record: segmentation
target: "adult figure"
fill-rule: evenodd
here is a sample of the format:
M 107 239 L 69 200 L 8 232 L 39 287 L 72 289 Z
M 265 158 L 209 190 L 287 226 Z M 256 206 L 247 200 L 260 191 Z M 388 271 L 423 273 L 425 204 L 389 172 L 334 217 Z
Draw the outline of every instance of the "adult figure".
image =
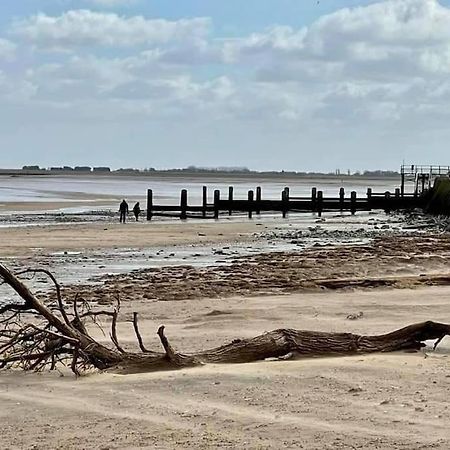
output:
M 139 202 L 138 202 L 134 205 L 133 210 L 133 211 L 136 221 L 136 223 L 139 219 L 139 215 L 141 214 L 141 210 Z
M 127 203 L 125 199 L 121 202 L 121 203 L 119 207 L 120 217 L 120 223 L 125 223 L 126 221 L 126 217 L 129 212 L 128 204 Z

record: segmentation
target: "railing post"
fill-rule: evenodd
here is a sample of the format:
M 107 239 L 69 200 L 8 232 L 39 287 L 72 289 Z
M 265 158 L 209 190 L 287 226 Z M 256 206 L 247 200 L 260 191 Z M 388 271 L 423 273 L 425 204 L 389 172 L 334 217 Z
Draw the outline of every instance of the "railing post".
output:
M 252 219 L 254 194 L 253 190 L 249 190 L 248 193 L 248 218 L 251 219 Z
M 323 206 L 323 193 L 322 191 L 318 191 L 317 194 L 317 211 L 320 218 L 322 216 Z
M 149 222 L 152 218 L 153 212 L 153 194 L 152 189 L 148 189 L 147 192 L 147 219 Z
M 214 193 L 214 218 L 217 219 L 219 218 L 219 208 L 220 194 L 220 190 L 215 190 Z
M 352 191 L 351 194 L 351 214 L 354 215 L 356 211 L 356 205 L 357 193 L 354 191 Z
M 256 189 L 256 200 L 255 211 L 257 215 L 260 215 L 261 211 L 261 200 L 262 194 L 261 187 L 258 186 Z
M 186 220 L 187 218 L 187 191 L 188 190 L 184 189 L 181 191 L 180 206 L 180 219 L 182 220 Z

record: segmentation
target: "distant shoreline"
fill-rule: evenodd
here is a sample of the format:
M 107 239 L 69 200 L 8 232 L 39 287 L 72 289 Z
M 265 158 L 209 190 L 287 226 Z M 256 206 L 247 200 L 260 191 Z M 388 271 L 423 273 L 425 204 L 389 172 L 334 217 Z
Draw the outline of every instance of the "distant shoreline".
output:
M 323 178 L 339 180 L 340 179 L 365 179 L 370 180 L 393 179 L 398 179 L 401 175 L 397 173 L 384 173 L 380 174 L 370 173 L 357 173 L 349 174 L 290 172 L 226 171 L 203 171 L 175 170 L 132 171 L 121 170 L 108 171 L 58 171 L 44 170 L 0 169 L 0 176 L 29 177 L 33 176 L 46 177 L 71 177 L 75 178 L 88 177 L 133 177 L 156 178 L 194 178 L 209 179 L 213 178 L 228 179 L 238 179 L 247 178 L 260 179 L 281 179 L 285 180 L 292 179 L 314 179 Z

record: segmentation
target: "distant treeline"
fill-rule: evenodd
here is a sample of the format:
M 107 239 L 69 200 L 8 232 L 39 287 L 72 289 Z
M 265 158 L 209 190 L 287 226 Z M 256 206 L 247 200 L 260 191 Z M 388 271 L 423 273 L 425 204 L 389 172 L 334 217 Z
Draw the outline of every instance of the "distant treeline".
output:
M 104 166 L 95 167 L 85 166 L 67 166 L 43 168 L 37 165 L 27 165 L 16 171 L 0 171 L 3 172 L 21 172 L 27 174 L 53 174 L 57 173 L 64 174 L 87 174 L 91 173 L 100 174 L 172 174 L 222 174 L 263 175 L 273 176 L 277 175 L 292 176 L 319 176 L 346 177 L 350 176 L 359 177 L 396 177 L 400 175 L 398 171 L 388 171 L 380 170 L 356 172 L 347 171 L 343 174 L 338 170 L 331 172 L 283 171 L 257 171 L 251 170 L 246 167 L 218 167 L 214 168 L 190 166 L 183 168 L 164 169 L 162 170 L 151 167 L 143 169 L 127 168 L 112 169 Z

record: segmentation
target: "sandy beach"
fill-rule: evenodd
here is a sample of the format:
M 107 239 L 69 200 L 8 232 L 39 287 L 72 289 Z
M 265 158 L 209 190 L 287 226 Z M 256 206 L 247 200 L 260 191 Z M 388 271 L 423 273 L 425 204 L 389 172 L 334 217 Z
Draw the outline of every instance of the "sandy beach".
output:
M 450 138 L 450 0 L 181 1 L 109 0 L 0 0 L 0 450 L 450 450 L 450 165 L 448 145 Z
M 179 352 L 193 352 L 279 328 L 370 334 L 384 333 L 414 322 L 429 320 L 448 322 L 450 237 L 435 230 L 409 230 L 400 216 L 376 216 L 312 218 L 308 222 L 293 216 L 284 221 L 279 218 L 234 219 L 215 222 L 187 221 L 118 224 L 114 217 L 103 222 L 30 224 L 2 228 L 1 254 L 4 262 L 16 269 L 32 266 L 50 268 L 62 281 L 64 298 L 70 301 L 75 294 L 95 305 L 111 307 L 119 293 L 122 305 L 118 328 L 119 341 L 128 350 L 138 350 L 130 321 L 134 311 L 139 313 L 141 329 L 147 348 L 161 350 L 156 330 L 162 323 L 172 344 Z M 446 394 L 450 387 L 447 370 L 450 340 L 445 338 L 436 351 L 429 347 L 417 352 L 282 360 L 233 365 L 212 365 L 176 371 L 133 374 L 89 373 L 77 379 L 69 370 L 38 373 L 0 372 L 1 423 L 0 448 L 9 449 L 239 448 L 260 449 L 294 448 L 443 449 L 450 447 Z M 52 297 L 51 285 L 38 278 L 29 281 L 40 298 Z M 93 324 L 89 329 L 102 343 L 108 340 Z
M 238 365 L 212 365 L 179 371 L 129 375 L 95 374 L 76 379 L 72 375 L 4 373 L 0 376 L 1 421 L 3 425 L 0 446 L 6 449 L 23 449 L 226 448 L 273 449 L 277 448 L 334 449 L 339 448 L 446 449 L 450 445 L 447 393 L 450 388 L 448 365 L 450 344 L 447 340 L 434 352 L 429 349 L 415 353 L 379 354 L 364 356 L 308 359 L 295 361 L 270 361 Z M 134 301 L 124 304 L 124 316 L 128 317 L 132 310 L 140 311 L 146 344 L 152 348 L 158 346 L 155 330 L 162 323 L 166 323 L 168 335 L 178 350 L 192 350 L 211 346 L 237 337 L 251 336 L 280 326 L 320 330 L 336 330 L 373 333 L 388 331 L 408 323 L 429 319 L 442 320 L 448 318 L 448 288 L 368 292 L 303 294 L 193 301 L 157 302 Z M 135 345 L 130 323 L 121 322 L 119 329 L 122 344 L 133 349 Z M 361 311 L 365 314 L 361 320 L 346 320 L 347 314 Z

